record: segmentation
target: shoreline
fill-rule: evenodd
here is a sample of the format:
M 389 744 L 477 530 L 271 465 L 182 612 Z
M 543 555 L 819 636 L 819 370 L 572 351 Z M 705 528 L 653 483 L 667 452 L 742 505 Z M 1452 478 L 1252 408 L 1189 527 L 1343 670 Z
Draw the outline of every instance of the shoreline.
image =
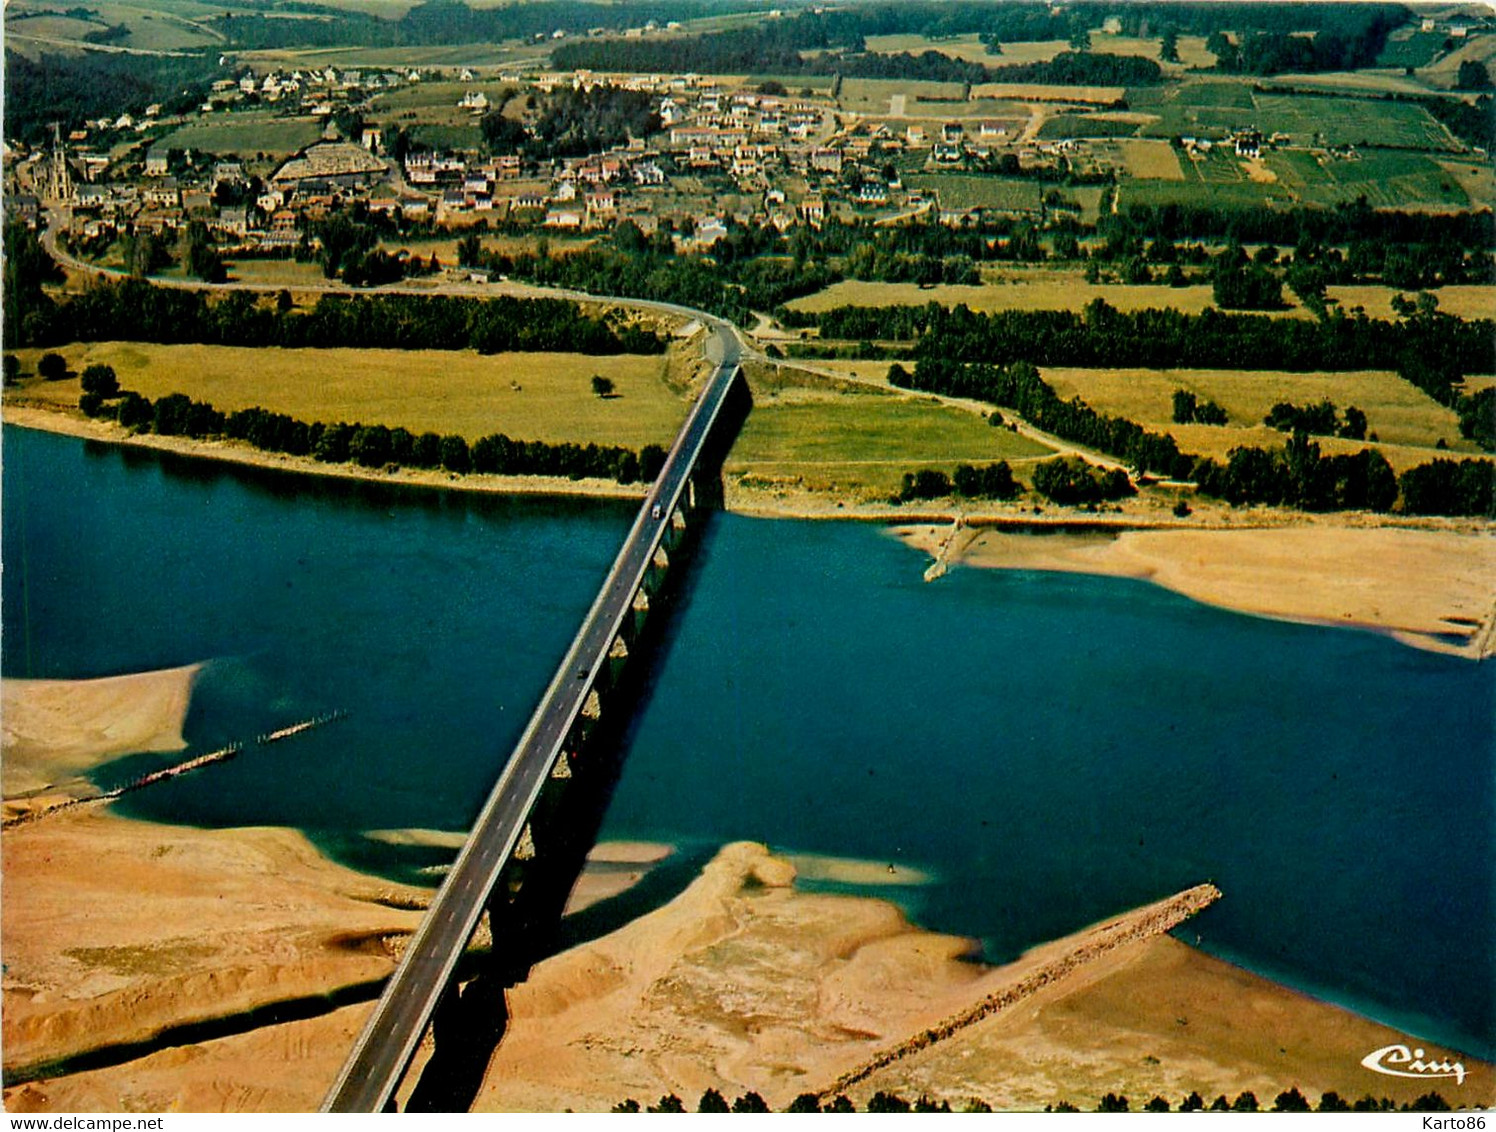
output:
M 1292 513 L 1271 509 L 1203 508 L 1189 521 L 1160 506 L 1098 513 L 996 504 L 979 511 L 966 506 L 907 506 L 810 493 L 747 489 L 729 482 L 725 492 L 724 510 L 749 518 L 863 522 L 882 525 L 906 544 L 932 556 L 925 580 L 934 581 L 955 564 L 1036 569 L 1141 579 L 1215 607 L 1287 622 L 1379 632 L 1409 647 L 1475 660 L 1496 656 L 1496 606 L 1488 597 L 1496 571 L 1496 548 L 1491 525 L 1474 519 L 1345 513 L 1330 515 Z M 264 452 L 242 443 L 128 433 L 115 423 L 24 403 L 5 406 L 4 423 L 99 442 L 289 474 L 424 489 L 510 496 L 642 500 L 648 485 L 534 476 L 459 475 L 441 471 L 402 469 L 393 472 Z M 1256 556 L 1257 577 L 1243 577 L 1234 549 L 1254 541 L 1278 548 Z M 990 554 L 989 543 L 1026 539 L 1031 545 L 1017 555 Z M 1170 541 L 1187 548 L 1177 553 L 1155 553 Z M 1417 569 L 1408 567 L 1404 548 L 1413 546 Z M 1065 538 L 1096 545 L 1062 547 Z M 1481 558 L 1472 584 L 1470 560 Z

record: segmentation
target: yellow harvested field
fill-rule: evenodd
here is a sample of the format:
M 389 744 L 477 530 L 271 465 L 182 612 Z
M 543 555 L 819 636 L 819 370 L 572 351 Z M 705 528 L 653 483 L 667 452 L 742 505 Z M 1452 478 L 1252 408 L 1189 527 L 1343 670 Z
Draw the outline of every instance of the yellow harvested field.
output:
M 1496 318 L 1496 285 L 1449 285 L 1434 291 L 1440 311 L 1465 319 Z M 1391 305 L 1392 299 L 1399 294 L 1409 295 L 1409 292 L 1381 286 L 1340 285 L 1327 287 L 1328 296 L 1339 300 L 1340 306 L 1348 311 L 1357 306 L 1363 307 L 1369 317 L 1388 319 L 1396 317 Z M 1285 297 L 1292 298 L 1291 294 L 1285 291 Z
M 972 33 L 934 40 L 918 34 L 903 34 L 865 37 L 866 49 L 871 53 L 889 54 L 908 53 L 919 54 L 932 50 L 951 57 L 990 66 L 1002 64 L 1006 59 L 990 55 L 976 34 Z
M 1129 174 L 1134 178 L 1177 181 L 1184 181 L 1184 173 L 1176 153 L 1167 140 L 1121 138 L 1113 142 Z
M 1473 454 L 1479 450 L 1460 436 L 1457 415 L 1390 372 L 1296 373 L 1261 371 L 1044 368 L 1041 372 L 1062 397 L 1079 396 L 1097 410 L 1125 417 L 1176 436 L 1184 450 L 1219 456 L 1240 445 L 1278 446 L 1285 436 L 1261 423 L 1273 405 L 1282 401 L 1304 406 L 1327 398 L 1342 410 L 1352 404 L 1367 413 L 1369 433 L 1376 433 L 1390 460 L 1417 463 L 1434 457 L 1436 443 L 1443 438 L 1453 451 Z M 1172 394 L 1180 388 L 1223 406 L 1230 420 L 1227 426 L 1177 425 L 1172 422 Z M 1360 442 L 1324 441 L 1323 450 L 1357 450 Z
M 471 351 L 249 348 L 113 342 L 72 346 L 63 351 L 75 373 L 94 362 L 113 366 L 123 387 L 154 399 L 177 391 L 226 411 L 258 406 L 309 421 L 348 421 L 460 434 L 471 440 L 500 431 L 518 439 L 617 444 L 635 448 L 651 443 L 668 444 L 685 415 L 687 405 L 666 383 L 666 378 L 683 379 L 696 361 L 683 355 L 598 357 L 560 353 L 511 353 L 483 356 Z M 27 394 L 77 402 L 77 381 L 30 385 Z M 604 399 L 592 394 L 590 379 L 595 373 L 613 380 L 617 396 Z
M 962 302 L 975 311 L 1022 310 L 1079 310 L 1094 298 L 1101 298 L 1118 310 L 1129 311 L 1153 308 L 1172 308 L 1195 314 L 1214 304 L 1212 288 L 1204 285 L 1176 288 L 1157 285 L 1088 284 L 1076 273 L 1057 271 L 1004 275 L 979 285 L 941 285 L 926 287 L 912 283 L 890 283 L 847 280 L 786 304 L 796 310 L 816 312 L 847 305 L 866 306 L 917 306 L 933 302 L 953 306 Z
M 1496 202 L 1496 173 L 1489 164 L 1448 159 L 1440 159 L 1435 161 L 1462 188 L 1473 203 L 1489 206 Z

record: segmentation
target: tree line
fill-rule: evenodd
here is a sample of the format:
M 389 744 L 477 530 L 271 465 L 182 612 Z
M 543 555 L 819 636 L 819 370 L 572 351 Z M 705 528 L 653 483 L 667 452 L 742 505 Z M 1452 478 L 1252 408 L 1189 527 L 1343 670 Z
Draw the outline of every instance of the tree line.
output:
M 1389 511 L 1400 499 L 1404 514 L 1496 517 L 1496 466 L 1484 459 L 1437 459 L 1397 475 L 1382 453 L 1369 447 L 1357 453 L 1325 456 L 1304 430 L 1296 431 L 1281 450 L 1241 447 L 1231 450 L 1226 463 L 1181 452 L 1173 437 L 1152 432 L 1135 422 L 1099 412 L 1078 397 L 1064 401 L 1031 364 L 1020 361 L 1006 366 L 936 357 L 922 357 L 912 373 L 897 363 L 887 373 L 891 385 L 980 400 L 1015 410 L 1041 430 L 1118 458 L 1142 473 L 1152 471 L 1172 480 L 1194 482 L 1201 493 L 1238 505 L 1284 505 L 1312 511 L 1351 510 Z M 1093 503 L 1131 493 L 1126 473 L 1096 473 L 1056 460 L 1036 468 L 1035 488 L 1057 502 Z
M 584 314 L 577 303 L 563 299 L 502 296 L 483 298 L 407 294 L 323 295 L 309 311 L 294 307 L 288 294 L 260 299 L 243 290 L 212 299 L 202 291 L 155 286 L 143 280 L 99 281 L 83 292 L 55 300 L 36 289 L 18 324 L 7 321 L 7 333 L 16 333 L 12 345 L 44 345 L 73 341 L 125 340 L 298 348 L 474 349 L 485 354 L 509 351 L 576 352 L 585 354 L 662 353 L 668 344 L 660 335 L 641 326 Z
M 1315 1107 L 1296 1085 L 1276 1095 L 1268 1112 L 1391 1112 L 1400 1110 L 1392 1098 L 1375 1098 L 1369 1094 L 1351 1103 L 1334 1091 L 1324 1092 Z M 865 1113 L 949 1113 L 955 1111 L 948 1100 L 937 1101 L 924 1094 L 912 1102 L 897 1092 L 880 1089 L 867 1100 Z M 1261 1112 L 1262 1106 L 1254 1092 L 1245 1090 L 1232 1099 L 1223 1094 L 1210 1103 L 1196 1090 L 1178 1101 L 1178 1112 Z M 756 1090 L 738 1096 L 730 1105 L 721 1091 L 710 1087 L 703 1092 L 694 1111 L 698 1113 L 766 1113 L 773 1110 Z M 856 1113 L 856 1105 L 843 1093 L 827 1099 L 821 1094 L 807 1092 L 796 1096 L 783 1111 L 790 1113 Z M 642 1109 L 632 1097 L 612 1106 L 613 1113 L 687 1113 L 685 1102 L 673 1092 Z M 1453 1110 L 1440 1093 L 1431 1091 L 1400 1107 L 1402 1112 L 1445 1112 Z M 1132 1109 L 1127 1095 L 1109 1092 L 1098 1101 L 1095 1112 L 1128 1112 Z M 1160 1094 L 1141 1105 L 1138 1111 L 1153 1112 L 1176 1111 L 1174 1104 Z M 991 1104 L 972 1097 L 958 1110 L 967 1113 L 992 1113 Z M 1079 1112 L 1077 1105 L 1061 1100 L 1045 1106 L 1045 1112 Z
M 351 463 L 367 468 L 439 469 L 455 474 L 531 475 L 572 478 L 606 478 L 622 484 L 654 480 L 663 466 L 666 454 L 660 445 L 648 445 L 638 452 L 619 446 L 517 440 L 500 433 L 487 435 L 471 444 L 458 434 L 417 433 L 398 427 L 341 422 L 307 422 L 259 407 L 226 412 L 177 392 L 154 400 L 121 388 L 110 366 L 91 366 L 82 376 L 81 409 L 89 416 L 113 419 L 130 430 L 199 439 L 225 438 L 244 442 L 259 450 L 305 457 L 331 464 Z
M 1165 308 L 1122 312 L 1097 297 L 1081 311 L 1009 310 L 981 313 L 960 305 L 950 309 L 934 302 L 921 306 L 880 308 L 847 306 L 816 313 L 784 312 L 786 324 L 818 327 L 823 338 L 839 340 L 912 340 L 915 359 L 988 362 L 1000 366 L 1023 360 L 1034 364 L 1097 367 L 1263 369 L 1296 372 L 1371 369 L 1398 370 L 1414 361 L 1455 374 L 1496 372 L 1496 319 L 1465 320 L 1437 311 L 1427 317 L 1384 320 L 1332 310 L 1321 320 L 1282 319 L 1263 315 L 1225 313 L 1210 307 L 1198 315 Z

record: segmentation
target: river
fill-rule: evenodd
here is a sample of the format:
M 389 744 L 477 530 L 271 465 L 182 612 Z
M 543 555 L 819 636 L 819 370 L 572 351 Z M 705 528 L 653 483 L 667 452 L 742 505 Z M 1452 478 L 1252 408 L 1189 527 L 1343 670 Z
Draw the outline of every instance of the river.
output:
M 1211 879 L 1226 895 L 1179 934 L 1205 950 L 1438 1042 L 1489 1057 L 1496 1052 L 1493 994 L 1496 668 L 1408 648 L 1374 633 L 1278 623 L 1203 606 L 1139 581 L 959 568 L 933 585 L 922 582 L 923 558 L 870 525 L 714 516 L 636 717 L 603 836 L 669 841 L 698 851 L 746 837 L 792 852 L 854 857 L 918 871 L 923 883 L 864 890 L 897 901 L 923 926 L 977 938 L 994 961 L 1117 911 Z M 217 465 L 10 428 L 4 430 L 4 675 L 79 678 L 207 661 L 186 724 L 192 751 L 203 751 L 326 711 L 348 712 L 342 721 L 132 796 L 122 811 L 141 818 L 206 825 L 281 824 L 303 829 L 328 853 L 354 866 L 411 880 L 451 854 L 369 840 L 366 830 L 463 827 L 471 819 L 592 597 L 631 518 L 631 504 L 479 496 L 330 481 Z M 114 761 L 96 776 L 106 786 L 181 756 L 136 756 Z

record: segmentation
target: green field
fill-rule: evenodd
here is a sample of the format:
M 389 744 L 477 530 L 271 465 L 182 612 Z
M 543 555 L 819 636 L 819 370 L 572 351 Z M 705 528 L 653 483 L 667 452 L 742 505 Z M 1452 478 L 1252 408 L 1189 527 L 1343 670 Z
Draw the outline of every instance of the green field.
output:
M 909 174 L 904 179 L 907 186 L 927 191 L 938 191 L 940 206 L 945 209 L 991 208 L 1001 210 L 1039 212 L 1041 186 L 1039 180 L 956 174 Z M 1055 189 L 1054 183 L 1048 183 L 1046 189 Z
M 1415 104 L 1344 96 L 1257 92 L 1240 83 L 1187 83 L 1166 92 L 1156 103 L 1134 103 L 1134 108 L 1159 114 L 1158 120 L 1144 127 L 1143 135 L 1159 137 L 1187 136 L 1222 137 L 1239 128 L 1254 127 L 1267 134 L 1284 133 L 1294 145 L 1354 146 L 1382 146 L 1446 151 L 1458 148 L 1450 135 L 1422 107 Z
M 1417 68 L 1427 66 L 1441 50 L 1446 37 L 1443 33 L 1416 31 L 1409 35 L 1392 34 L 1376 61 L 1377 67 L 1400 68 L 1411 66 Z
M 196 152 L 250 156 L 257 154 L 288 155 L 317 140 L 322 134 L 323 125 L 314 119 L 277 117 L 267 112 L 220 113 L 188 123 L 157 141 L 152 148 L 190 149 Z
M 922 467 L 939 467 L 949 472 L 958 464 L 1030 459 L 1048 455 L 1049 448 L 986 422 L 983 417 L 923 398 L 860 391 L 837 394 L 790 390 L 780 399 L 759 398 L 725 464 L 726 472 L 768 480 L 802 480 L 805 486 L 886 494 L 898 488 L 904 473 Z
M 1119 189 L 1119 210 L 1138 204 L 1157 207 L 1171 204 L 1225 209 L 1258 208 L 1273 200 L 1287 200 L 1290 194 L 1280 185 L 1243 180 L 1234 182 L 1150 181 L 1134 180 L 1123 183 Z
M 348 421 L 460 434 L 471 440 L 500 431 L 518 439 L 640 446 L 651 443 L 669 444 L 688 407 L 666 383 L 667 377 L 683 378 L 695 359 L 677 355 L 596 357 L 558 353 L 513 353 L 485 356 L 468 351 L 248 348 L 111 342 L 63 349 L 74 372 L 94 362 L 114 366 L 123 387 L 154 398 L 178 391 L 227 411 L 258 406 L 306 420 Z M 35 385 L 27 390 L 76 404 L 77 382 Z M 604 400 L 591 394 L 590 377 L 597 373 L 613 379 L 618 395 Z
M 1075 114 L 1064 113 L 1054 115 L 1047 119 L 1040 128 L 1038 135 L 1041 139 L 1132 137 L 1137 134 L 1141 124 L 1137 121 L 1120 120 L 1093 114 Z

